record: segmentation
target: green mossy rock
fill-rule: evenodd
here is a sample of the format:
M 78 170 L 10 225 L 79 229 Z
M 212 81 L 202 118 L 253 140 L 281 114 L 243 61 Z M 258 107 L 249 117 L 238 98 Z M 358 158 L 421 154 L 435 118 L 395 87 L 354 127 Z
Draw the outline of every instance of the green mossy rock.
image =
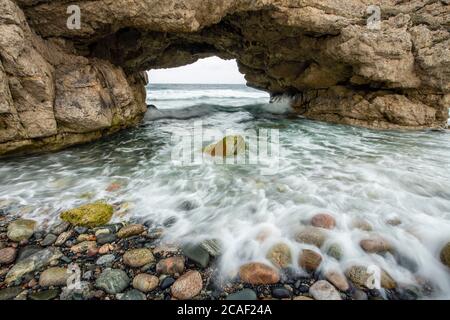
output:
M 112 217 L 113 213 L 113 208 L 111 205 L 101 202 L 97 202 L 95 203 L 89 204 L 73 209 L 61 213 L 60 218 L 64 221 L 71 223 L 73 225 L 85 227 L 90 228 L 97 227 L 108 223 Z

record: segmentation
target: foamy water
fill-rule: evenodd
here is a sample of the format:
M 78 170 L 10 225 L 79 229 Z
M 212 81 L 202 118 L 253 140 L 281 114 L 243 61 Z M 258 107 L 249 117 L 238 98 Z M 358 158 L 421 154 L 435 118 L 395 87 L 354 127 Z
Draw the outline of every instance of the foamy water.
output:
M 292 248 L 295 269 L 298 254 L 302 248 L 318 249 L 294 241 L 296 232 L 308 224 L 314 214 L 327 211 L 337 219 L 336 229 L 327 232 L 327 240 L 322 249 L 324 260 L 319 271 L 324 272 L 333 268 L 344 270 L 351 265 L 378 265 L 387 271 L 401 286 L 416 285 L 418 277 L 430 280 L 436 289 L 434 297 L 450 298 L 450 271 L 439 262 L 439 251 L 450 239 L 450 131 L 394 132 L 375 131 L 310 121 L 290 116 L 286 103 L 268 104 L 268 94 L 239 86 L 204 86 L 163 85 L 152 87 L 148 101 L 161 109 L 149 113 L 141 127 L 95 143 L 52 154 L 0 161 L 0 199 L 8 199 L 17 204 L 15 213 L 49 224 L 56 219 L 59 211 L 102 198 L 113 203 L 127 202 L 128 212 L 116 214 L 115 221 L 127 220 L 152 221 L 158 226 L 170 220 L 176 222 L 166 230 L 165 242 L 188 242 L 214 238 L 223 243 L 223 254 L 218 262 L 224 275 L 234 275 L 240 264 L 250 261 L 268 262 L 264 256 L 274 243 L 285 242 Z M 274 175 L 262 175 L 260 165 L 221 165 L 207 159 L 202 165 L 176 166 L 170 161 L 174 146 L 171 134 L 184 130 L 193 130 L 195 121 L 203 120 L 205 129 L 232 130 L 238 134 L 247 130 L 279 129 L 281 148 L 278 170 Z M 359 241 L 372 235 L 381 235 L 395 247 L 396 254 L 367 254 L 359 247 Z M 337 243 L 343 248 L 343 256 L 340 262 L 325 254 L 329 245 Z M 372 233 L 351 228 L 355 218 L 364 219 L 373 226 Z M 105 191 L 113 181 L 124 186 L 115 192 Z M 400 219 L 401 225 L 392 226 L 385 222 L 391 219 Z M 271 165 L 269 158 L 262 161 L 262 166 Z M 184 208 L 187 201 L 191 204 L 191 211 Z

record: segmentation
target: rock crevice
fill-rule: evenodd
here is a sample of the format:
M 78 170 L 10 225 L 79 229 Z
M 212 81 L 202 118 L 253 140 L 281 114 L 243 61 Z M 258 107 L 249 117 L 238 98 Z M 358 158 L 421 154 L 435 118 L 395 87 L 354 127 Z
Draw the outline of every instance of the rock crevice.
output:
M 293 106 L 305 117 L 324 121 L 384 129 L 406 129 L 441 128 L 446 127 L 450 102 L 450 7 L 446 1 L 418 0 L 405 1 L 389 0 L 370 1 L 366 0 L 337 1 L 325 0 L 214 0 L 159 1 L 153 0 L 77 1 L 81 14 L 81 29 L 67 28 L 67 8 L 73 2 L 62 0 L 0 0 L 0 155 L 16 154 L 52 150 L 93 140 L 139 123 L 146 109 L 145 98 L 146 70 L 180 66 L 194 62 L 201 58 L 215 55 L 227 59 L 236 59 L 250 86 L 268 91 L 274 96 L 288 94 L 294 97 Z M 370 23 L 373 12 L 367 9 L 374 4 L 382 20 L 374 27 Z

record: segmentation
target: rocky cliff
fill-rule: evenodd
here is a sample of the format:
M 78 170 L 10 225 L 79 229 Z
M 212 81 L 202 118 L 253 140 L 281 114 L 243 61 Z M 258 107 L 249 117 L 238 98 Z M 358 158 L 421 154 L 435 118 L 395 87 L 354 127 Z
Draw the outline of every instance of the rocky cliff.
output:
M 43 0 L 0 0 L 0 156 L 56 149 L 93 140 L 138 123 L 145 111 L 145 70 L 179 66 L 193 62 L 200 58 L 215 55 L 228 59 L 235 58 L 249 85 L 275 94 L 289 94 L 295 97 L 294 104 L 299 113 L 309 118 L 376 128 L 438 128 L 446 125 L 450 103 L 450 6 L 448 0 L 247 0 L 107 0 L 91 1 Z M 67 23 L 74 13 L 68 5 L 76 5 L 80 12 L 80 28 L 69 28 Z

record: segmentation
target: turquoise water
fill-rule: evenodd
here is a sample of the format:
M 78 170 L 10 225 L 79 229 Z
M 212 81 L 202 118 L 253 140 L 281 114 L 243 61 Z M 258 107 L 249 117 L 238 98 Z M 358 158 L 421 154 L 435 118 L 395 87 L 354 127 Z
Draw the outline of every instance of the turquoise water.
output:
M 225 275 L 233 275 L 241 263 L 254 260 L 266 262 L 265 255 L 270 246 L 281 241 L 291 246 L 295 262 L 300 250 L 308 246 L 294 242 L 295 233 L 309 222 L 310 217 L 319 212 L 328 212 L 337 219 L 337 228 L 327 234 L 328 239 L 322 248 L 324 262 L 321 267 L 322 272 L 335 268 L 345 269 L 352 264 L 375 264 L 385 269 L 402 285 L 416 285 L 418 276 L 434 283 L 438 297 L 450 297 L 450 272 L 439 261 L 439 251 L 450 238 L 450 131 L 389 132 L 364 129 L 305 120 L 291 114 L 287 104 L 281 103 L 270 105 L 268 94 L 238 85 L 154 85 L 149 88 L 148 103 L 154 104 L 160 109 L 150 111 L 141 126 L 94 143 L 47 155 L 1 160 L 0 169 L 0 200 L 12 203 L 16 214 L 37 219 L 45 226 L 53 222 L 61 210 L 99 199 L 106 199 L 122 208 L 114 219 L 151 220 L 157 225 L 169 220 L 176 222 L 166 230 L 165 242 L 199 241 L 209 238 L 217 238 L 222 241 L 224 252 L 219 263 Z M 205 130 L 215 130 L 225 135 L 227 128 L 238 134 L 263 130 L 278 132 L 280 153 L 278 157 L 262 157 L 257 164 L 217 164 L 207 156 L 201 164 L 180 165 L 172 161 L 176 142 L 172 138 L 181 132 L 191 132 L 200 120 Z M 373 234 L 383 236 L 393 244 L 398 255 L 365 254 L 357 243 Z M 345 253 L 339 262 L 325 254 L 327 247 L 337 242 Z M 351 228 L 354 218 L 361 218 L 372 224 L 374 232 L 370 233 Z M 393 227 L 385 222 L 390 219 L 399 219 L 401 224 Z M 118 183 L 121 187 L 113 191 L 106 190 L 111 183 Z M 192 156 L 201 154 L 200 149 L 192 148 Z M 269 174 L 263 174 L 260 168 L 269 168 Z M 216 141 L 205 139 L 203 145 Z

